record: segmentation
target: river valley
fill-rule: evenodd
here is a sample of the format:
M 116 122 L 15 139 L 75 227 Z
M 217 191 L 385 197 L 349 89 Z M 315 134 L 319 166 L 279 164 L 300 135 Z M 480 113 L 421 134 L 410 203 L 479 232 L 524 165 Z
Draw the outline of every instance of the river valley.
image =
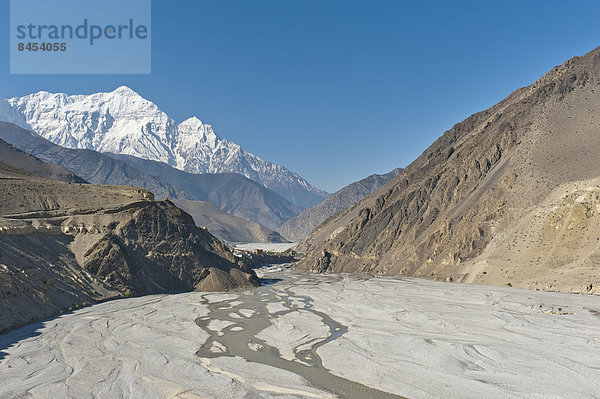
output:
M 250 290 L 226 293 L 192 293 L 148 296 L 102 303 L 0 336 L 0 398 L 55 398 L 59 397 L 134 398 L 428 398 L 444 397 L 463 398 L 523 398 L 600 397 L 600 333 L 600 297 L 437 282 L 425 280 L 357 275 L 320 275 L 296 273 L 281 265 L 259 270 L 264 286 Z

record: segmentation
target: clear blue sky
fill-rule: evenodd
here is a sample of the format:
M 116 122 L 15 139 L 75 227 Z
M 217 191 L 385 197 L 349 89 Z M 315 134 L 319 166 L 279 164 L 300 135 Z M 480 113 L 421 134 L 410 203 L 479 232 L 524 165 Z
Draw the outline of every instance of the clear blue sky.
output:
M 551 68 L 573 56 L 583 54 L 600 45 L 600 1 L 505 0 L 491 1 L 354 1 L 346 0 L 178 1 L 156 0 L 152 2 L 152 75 L 8 75 L 9 0 L 0 0 L 0 21 L 3 38 L 0 43 L 0 97 L 18 96 L 41 90 L 64 92 L 72 94 L 111 90 L 124 83 L 156 103 L 178 122 L 194 115 L 214 126 L 217 133 L 263 158 L 283 165 L 301 174 L 319 188 L 332 191 L 372 173 L 382 173 L 410 163 L 436 138 L 458 121 L 497 102 L 515 89 L 529 84 Z

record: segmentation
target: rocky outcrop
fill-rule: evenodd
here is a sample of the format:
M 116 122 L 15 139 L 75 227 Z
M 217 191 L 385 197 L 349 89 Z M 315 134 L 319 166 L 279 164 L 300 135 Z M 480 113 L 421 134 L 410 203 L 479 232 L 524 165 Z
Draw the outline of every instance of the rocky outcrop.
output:
M 337 214 L 311 234 L 298 248 L 310 253 L 298 266 L 303 269 L 318 271 L 368 272 L 415 276 L 448 280 L 578 292 L 595 292 L 600 280 L 600 233 L 594 223 L 600 211 L 593 202 L 600 183 L 600 126 L 596 120 L 596 111 L 600 106 L 600 48 L 582 57 L 576 57 L 555 68 L 530 86 L 516 91 L 492 108 L 474 115 L 450 129 L 388 185 L 346 210 Z
M 300 241 L 308 235 L 323 222 L 336 212 L 347 208 L 373 192 L 385 184 L 402 171 L 398 168 L 390 172 L 382 175 L 373 174 L 361 180 L 342 188 L 319 204 L 303 211 L 297 216 L 287 221 L 280 227 L 277 230 L 281 235 L 292 241 Z
M 154 201 L 152 194 L 147 191 L 129 187 L 66 183 L 45 179 L 0 162 L 0 330 L 52 315 L 57 312 L 110 298 L 194 290 L 225 290 L 259 285 L 259 281 L 253 271 L 237 263 L 231 251 L 205 229 L 196 226 L 191 216 L 168 201 Z
M 74 237 L 71 247 L 80 265 L 94 277 L 123 293 L 131 293 L 137 295 L 166 292 L 179 292 L 197 289 L 204 290 L 207 284 L 204 280 L 210 276 L 212 290 L 226 290 L 238 287 L 257 285 L 258 281 L 249 269 L 240 269 L 229 249 L 205 229 L 197 227 L 190 215 L 181 210 L 169 201 L 141 203 L 107 217 L 105 213 L 70 217 L 61 224 L 64 233 Z

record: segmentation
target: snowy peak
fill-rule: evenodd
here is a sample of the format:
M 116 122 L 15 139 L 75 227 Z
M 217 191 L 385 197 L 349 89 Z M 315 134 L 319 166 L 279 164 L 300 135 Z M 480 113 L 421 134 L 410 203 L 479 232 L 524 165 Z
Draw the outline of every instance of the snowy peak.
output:
M 328 194 L 311 186 L 306 180 L 282 166 L 273 164 L 243 150 L 239 145 L 217 136 L 212 127 L 194 116 L 178 124 L 157 106 L 127 86 L 121 86 L 110 92 L 101 92 L 88 95 L 68 95 L 64 93 L 51 93 L 43 91 L 18 98 L 11 98 L 4 106 L 0 101 L 0 120 L 10 121 L 35 132 L 54 143 L 65 147 L 90 149 L 102 152 L 131 155 L 144 159 L 163 162 L 190 173 L 209 173 L 232 172 L 239 173 L 268 187 L 297 205 L 308 207 L 322 201 Z
M 209 140 L 215 142 L 222 140 L 214 132 L 212 126 L 208 124 L 204 124 L 201 120 L 194 116 L 186 120 L 179 124 L 178 128 L 180 136 L 187 135 L 195 137 L 199 140 Z
M 204 125 L 200 119 L 199 119 L 195 116 L 193 116 L 180 123 L 180 126 L 185 126 L 199 128 L 204 126 Z
M 186 148 L 192 146 L 198 147 L 199 146 L 205 151 L 213 152 L 221 145 L 227 143 L 227 141 L 220 138 L 213 132 L 212 125 L 204 124 L 198 119 L 194 117 L 182 122 L 178 127 L 179 138 L 178 143 L 180 148 Z
M 121 86 L 117 88 L 111 93 L 125 96 L 134 96 L 141 97 L 139 94 L 127 86 Z
M 8 100 L 15 109 L 21 112 L 32 129 L 45 138 L 63 147 L 92 149 L 102 152 L 116 152 L 164 162 L 173 165 L 174 159 L 171 148 L 176 130 L 176 124 L 152 102 L 144 99 L 132 90 L 124 86 L 109 93 L 97 93 L 89 95 L 69 95 L 61 93 L 40 92 L 23 97 Z
M 176 155 L 176 168 L 194 173 L 215 173 L 223 171 L 230 172 L 230 168 L 224 166 L 220 160 L 215 159 L 215 154 L 222 152 L 229 153 L 235 150 L 236 145 L 220 138 L 214 132 L 211 125 L 202 123 L 202 121 L 196 117 L 191 117 L 178 125 L 178 139 L 174 151 Z M 218 170 L 223 166 L 223 170 Z

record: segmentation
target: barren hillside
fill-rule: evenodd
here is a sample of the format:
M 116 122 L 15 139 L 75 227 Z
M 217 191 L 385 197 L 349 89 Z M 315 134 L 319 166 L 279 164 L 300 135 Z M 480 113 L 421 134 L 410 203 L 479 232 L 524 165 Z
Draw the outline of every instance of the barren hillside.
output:
M 598 292 L 600 281 L 600 131 L 600 48 L 582 57 L 575 57 L 556 67 L 530 86 L 518 90 L 490 109 L 473 115 L 449 130 L 389 184 L 352 207 L 336 215 L 309 236 L 299 247 L 310 254 L 299 264 L 300 268 L 318 271 L 369 272 L 501 285 L 507 284 L 529 288 L 581 292 Z
M 114 297 L 195 290 L 223 290 L 259 284 L 254 272 L 236 264 L 232 253 L 219 241 L 207 231 L 196 226 L 191 216 L 168 201 L 154 201 L 152 194 L 147 191 L 124 186 L 108 186 L 69 183 L 46 179 L 0 162 L 0 330 L 48 316 L 59 311 Z

